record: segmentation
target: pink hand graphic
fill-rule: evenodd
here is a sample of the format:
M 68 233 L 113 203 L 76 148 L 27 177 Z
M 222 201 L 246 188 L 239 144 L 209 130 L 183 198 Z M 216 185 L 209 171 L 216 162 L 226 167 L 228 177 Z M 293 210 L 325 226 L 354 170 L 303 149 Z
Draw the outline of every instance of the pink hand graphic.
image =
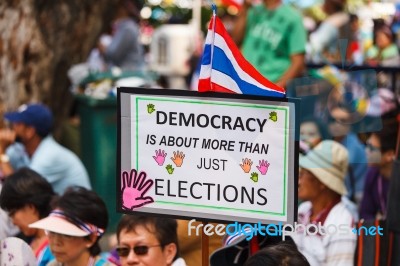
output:
M 154 202 L 153 198 L 149 196 L 144 196 L 147 192 L 153 185 L 154 181 L 150 179 L 146 180 L 146 176 L 147 176 L 145 172 L 141 172 L 138 174 L 136 170 L 132 169 L 129 174 L 126 170 L 122 174 L 121 180 L 122 202 L 122 208 L 132 210 Z
M 161 166 L 164 164 L 167 153 L 166 154 L 164 150 L 159 149 L 159 151 L 156 150 L 155 153 L 156 151 L 156 156 L 153 156 L 154 159 L 160 167 Z
M 261 174 L 261 175 L 265 175 L 267 172 L 270 165 L 271 164 L 267 162 L 269 161 L 264 160 L 260 160 L 262 161 L 259 161 L 259 166 L 256 166 L 257 168 Z

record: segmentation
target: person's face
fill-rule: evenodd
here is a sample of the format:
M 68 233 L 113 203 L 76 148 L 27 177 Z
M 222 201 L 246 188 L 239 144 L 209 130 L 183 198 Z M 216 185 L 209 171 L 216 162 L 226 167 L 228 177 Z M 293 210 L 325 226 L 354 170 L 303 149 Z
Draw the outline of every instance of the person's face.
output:
M 126 256 L 120 256 L 120 261 L 122 266 L 132 265 L 149 266 L 167 266 L 172 264 L 175 255 L 177 251 L 175 244 L 171 243 L 163 247 L 161 247 L 159 242 L 154 233 L 150 232 L 146 227 L 140 225 L 136 227 L 135 226 L 134 230 L 128 231 L 124 229 L 120 232 L 119 239 L 119 248 L 128 248 L 130 253 Z M 140 255 L 135 254 L 133 248 L 140 246 L 149 246 L 148 250 L 146 254 Z
M 383 49 L 387 47 L 391 44 L 391 40 L 390 39 L 385 33 L 378 31 L 376 34 L 376 42 L 377 46 L 381 49 Z
M 10 211 L 9 216 L 11 217 L 12 221 L 21 231 L 24 235 L 29 236 L 34 236 L 37 232 L 38 229 L 28 227 L 29 225 L 30 224 L 39 220 L 39 214 L 37 210 L 34 206 L 29 204 L 30 205 L 26 205 L 22 208 Z
M 84 237 L 78 237 L 65 235 L 52 232 L 46 232 L 49 240 L 49 245 L 52 253 L 55 257 L 58 262 L 64 265 L 78 265 L 79 263 L 83 263 L 82 259 L 85 255 L 89 254 L 89 248 L 92 246 L 96 239 L 96 238 L 93 234 L 90 238 Z M 85 265 L 86 265 L 87 261 L 84 261 Z
M 329 0 L 325 0 L 322 6 L 322 10 L 328 15 L 332 14 L 333 12 L 334 14 L 334 8 L 331 1 Z
M 374 134 L 370 134 L 372 135 L 367 139 L 366 146 L 366 153 L 368 165 L 373 166 L 379 166 L 381 162 L 380 142 L 380 140 L 378 136 Z
M 22 123 L 14 123 L 13 122 L 12 127 L 16 134 L 16 138 L 23 143 L 25 143 L 34 136 L 35 132 L 35 130 L 33 127 L 26 125 Z
M 321 141 L 321 137 L 320 133 L 316 124 L 312 122 L 305 122 L 300 125 L 300 139 L 308 144 L 312 147 L 313 147 Z
M 357 32 L 359 30 L 360 26 L 359 20 L 358 19 L 354 19 L 356 20 L 352 21 L 350 27 L 352 32 Z
M 320 195 L 323 190 L 325 186 L 309 171 L 303 168 L 300 168 L 299 172 L 298 187 L 298 197 L 302 200 L 306 201 L 315 199 L 316 198 Z

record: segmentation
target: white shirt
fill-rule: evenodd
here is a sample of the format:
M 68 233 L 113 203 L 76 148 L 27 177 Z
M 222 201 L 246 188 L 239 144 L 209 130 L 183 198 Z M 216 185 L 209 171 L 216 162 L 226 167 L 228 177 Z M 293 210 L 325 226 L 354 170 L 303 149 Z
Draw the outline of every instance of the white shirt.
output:
M 0 208 L 0 240 L 2 240 L 6 238 L 7 237 L 13 236 L 17 234 L 19 230 L 18 229 L 12 222 L 10 218 L 4 210 Z M 0 181 L 0 192 L 1 194 L 2 185 Z
M 327 233 L 324 235 L 307 235 L 302 232 L 298 232 L 292 235 L 292 237 L 298 247 L 299 251 L 306 257 L 311 266 L 352 266 L 353 264 L 357 236 L 351 230 L 353 227 L 353 219 L 351 214 L 341 201 L 332 208 L 322 226 L 333 233 Z M 311 212 L 311 202 L 304 202 L 299 207 L 298 213 L 308 219 L 308 222 L 301 222 L 308 225 Z M 336 229 L 338 232 L 335 234 L 332 232 Z
M 173 262 L 171 266 L 186 266 L 186 264 L 183 258 L 179 258 L 177 259 Z

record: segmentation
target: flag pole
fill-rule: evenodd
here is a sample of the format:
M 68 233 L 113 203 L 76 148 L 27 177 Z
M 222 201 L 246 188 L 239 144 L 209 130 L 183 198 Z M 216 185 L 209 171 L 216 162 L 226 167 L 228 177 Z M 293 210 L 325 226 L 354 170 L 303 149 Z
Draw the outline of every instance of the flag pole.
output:
M 215 32 L 216 24 L 216 16 L 217 8 L 215 4 L 213 2 L 212 5 L 212 13 L 213 11 L 212 18 L 212 34 L 211 51 L 211 63 L 210 61 L 211 70 L 212 72 L 213 66 L 213 62 L 214 62 L 213 58 L 214 52 Z M 213 85 L 211 77 L 212 75 L 210 77 L 210 86 L 212 92 L 213 90 Z
M 202 245 L 202 266 L 208 266 L 209 264 L 209 236 L 203 231 L 205 231 L 204 228 L 208 223 L 203 221 L 202 224 L 203 224 L 202 231 L 201 241 Z
M 212 30 L 213 34 L 212 34 L 211 51 L 211 65 L 212 67 L 213 60 L 214 48 L 215 34 L 216 14 L 217 8 L 215 4 L 213 2 L 212 7 L 212 13 L 213 11 L 212 20 Z

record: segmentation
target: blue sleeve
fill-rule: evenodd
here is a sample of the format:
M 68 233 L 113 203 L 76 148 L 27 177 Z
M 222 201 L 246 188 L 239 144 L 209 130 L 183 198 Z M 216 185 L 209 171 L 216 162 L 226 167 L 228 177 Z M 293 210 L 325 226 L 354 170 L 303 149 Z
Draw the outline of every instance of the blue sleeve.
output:
M 7 148 L 6 153 L 9 157 L 10 159 L 10 163 L 14 170 L 24 167 L 28 166 L 29 164 L 29 159 L 26 153 L 23 145 L 18 143 L 15 143 Z
M 52 254 L 50 249 L 48 245 L 38 259 L 38 266 L 44 266 L 48 265 L 48 263 L 54 260 L 55 260 L 55 258 L 53 254 Z

